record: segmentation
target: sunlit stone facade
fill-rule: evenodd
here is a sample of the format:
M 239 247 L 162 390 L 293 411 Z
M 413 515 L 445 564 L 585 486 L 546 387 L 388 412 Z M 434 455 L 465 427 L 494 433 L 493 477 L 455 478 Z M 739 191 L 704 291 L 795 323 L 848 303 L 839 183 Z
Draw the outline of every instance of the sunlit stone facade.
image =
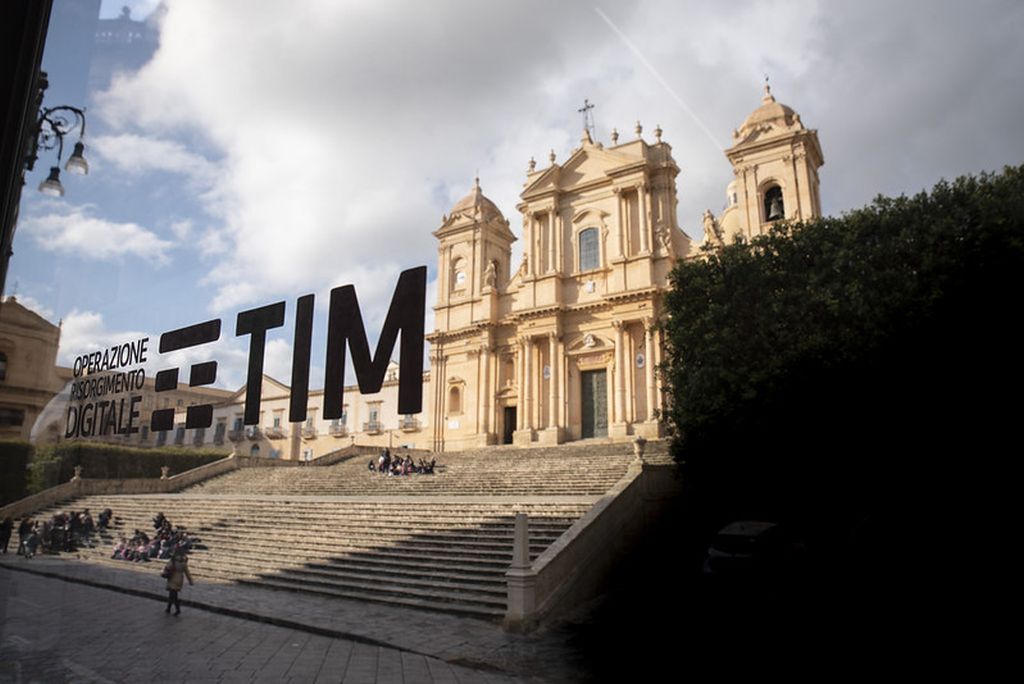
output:
M 434 448 L 455 449 L 499 443 L 550 444 L 595 437 L 658 436 L 661 398 L 655 366 L 661 359 L 661 334 L 655 326 L 674 261 L 690 252 L 690 239 L 676 226 L 676 177 L 680 171 L 658 129 L 652 142 L 643 138 L 639 126 L 634 140 L 604 146 L 585 134 L 579 147 L 561 164 L 552 160 L 545 169 L 531 166 L 518 208 L 522 221 L 523 256 L 520 264 L 511 264 L 511 245 L 515 238 L 505 217 L 476 184 L 438 227 L 438 293 L 431 347 Z

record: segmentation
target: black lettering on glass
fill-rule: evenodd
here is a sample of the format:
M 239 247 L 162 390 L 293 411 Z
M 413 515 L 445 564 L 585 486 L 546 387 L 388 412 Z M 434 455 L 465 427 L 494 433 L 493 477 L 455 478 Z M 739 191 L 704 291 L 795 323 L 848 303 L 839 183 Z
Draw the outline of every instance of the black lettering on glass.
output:
M 346 358 L 346 343 L 352 354 L 353 365 L 361 394 L 369 394 L 379 392 L 400 330 L 401 334 L 398 413 L 403 414 L 422 413 L 422 382 L 424 339 L 424 321 L 427 268 L 422 266 L 401 272 L 372 361 L 355 289 L 352 285 L 335 288 L 330 295 L 324 399 L 324 419 L 340 418 L 343 410 L 343 392 Z
M 284 301 L 242 312 L 237 315 L 236 328 L 236 336 L 251 335 L 249 351 L 244 418 L 244 425 L 254 425 L 258 423 L 266 336 L 266 331 L 284 325 L 285 303 Z
M 307 411 L 313 319 L 314 309 L 314 295 L 310 294 L 299 298 L 297 304 L 293 350 L 290 409 L 289 414 L 290 423 L 306 421 Z

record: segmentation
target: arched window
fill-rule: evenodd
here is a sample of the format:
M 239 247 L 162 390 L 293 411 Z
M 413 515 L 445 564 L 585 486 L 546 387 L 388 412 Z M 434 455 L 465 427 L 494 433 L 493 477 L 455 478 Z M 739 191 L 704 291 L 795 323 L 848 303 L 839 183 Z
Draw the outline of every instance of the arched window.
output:
M 771 221 L 780 220 L 785 218 L 785 212 L 782 191 L 778 184 L 767 187 L 764 193 L 763 205 L 765 221 Z
M 599 232 L 597 228 L 587 228 L 579 233 L 578 241 L 579 243 L 579 271 L 585 271 L 595 269 L 600 266 Z
M 258 444 L 253 444 L 250 450 L 250 456 L 253 457 L 258 457 L 260 453 L 260 448 Z
M 466 287 L 467 274 L 466 273 L 466 260 L 460 257 L 453 262 L 452 271 L 451 290 L 460 290 Z
M 458 386 L 451 387 L 449 392 L 448 411 L 450 415 L 462 414 L 461 403 L 461 392 Z
M 0 381 L 4 381 L 6 379 L 7 363 L 7 358 L 6 353 L 0 352 Z

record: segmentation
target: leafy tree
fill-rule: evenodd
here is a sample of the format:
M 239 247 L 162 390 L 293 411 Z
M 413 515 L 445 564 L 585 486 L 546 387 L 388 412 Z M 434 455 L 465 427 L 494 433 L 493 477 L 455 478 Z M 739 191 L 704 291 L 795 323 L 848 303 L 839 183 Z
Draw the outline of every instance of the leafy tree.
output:
M 691 493 L 708 522 L 732 517 L 755 516 L 788 519 L 824 537 L 839 518 L 851 535 L 923 509 L 934 488 L 947 493 L 954 471 L 966 485 L 972 473 L 991 483 L 984 460 L 1000 449 L 1016 410 L 999 393 L 1019 392 L 1021 341 L 1018 298 L 1024 263 L 1024 167 L 1007 167 L 1002 173 L 960 178 L 912 197 L 878 198 L 869 206 L 842 216 L 799 224 L 777 224 L 765 235 L 710 251 L 676 266 L 666 304 L 668 419 L 674 429 L 676 456 L 685 462 Z M 968 474 L 956 470 L 969 462 L 974 466 Z

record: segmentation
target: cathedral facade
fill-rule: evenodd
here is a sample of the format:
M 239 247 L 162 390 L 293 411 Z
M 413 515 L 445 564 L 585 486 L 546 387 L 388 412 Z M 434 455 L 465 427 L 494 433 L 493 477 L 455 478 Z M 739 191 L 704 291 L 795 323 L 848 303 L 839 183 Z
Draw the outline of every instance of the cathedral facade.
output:
M 532 161 L 518 208 L 524 253 L 520 264 L 512 264 L 511 245 L 516 239 L 509 221 L 483 193 L 478 180 L 468 195 L 455 205 L 434 234 L 438 241 L 438 282 L 434 332 L 429 335 L 431 370 L 427 401 L 434 450 L 457 450 L 493 444 L 553 444 L 589 438 L 659 437 L 663 432 L 659 417 L 665 401 L 656 368 L 662 359 L 663 340 L 658 325 L 670 272 L 678 259 L 698 256 L 697 246 L 678 228 L 676 216 L 678 167 L 659 127 L 650 142 L 637 123 L 635 139 L 621 143 L 615 131 L 607 148 L 587 133 L 566 161 L 538 169 Z M 761 104 L 734 133 L 734 145 L 726 152 L 736 175 L 727 190 L 727 208 L 717 217 L 707 210 L 704 216 L 704 243 L 714 245 L 762 234 L 776 220 L 806 220 L 820 215 L 817 168 L 824 162 L 815 131 L 806 129 L 793 109 L 777 103 L 767 87 Z
M 230 448 L 242 454 L 310 460 L 349 444 L 459 450 L 495 444 L 547 445 L 592 438 L 659 437 L 663 432 L 660 415 L 665 403 L 657 367 L 662 360 L 663 339 L 658 325 L 672 267 L 681 258 L 700 258 L 701 249 L 765 233 L 776 220 L 804 221 L 820 215 L 818 168 L 824 163 L 816 132 L 805 127 L 794 110 L 775 101 L 767 86 L 761 103 L 734 133 L 734 145 L 725 152 L 735 171 L 723 213 L 703 212 L 704 241 L 696 245 L 677 225 L 676 178 L 680 170 L 659 127 L 648 141 L 638 123 L 633 138 L 623 143 L 614 131 L 607 147 L 585 132 L 578 146 L 562 164 L 551 154 L 544 169 L 531 162 L 518 210 L 519 235 L 477 182 L 444 218 L 434 234 L 438 241 L 437 295 L 434 331 L 428 335 L 431 368 L 423 377 L 423 414 L 402 416 L 397 409 L 398 364 L 392 362 L 380 393 L 363 396 L 355 386 L 346 387 L 342 417 L 323 419 L 323 391 L 309 392 L 306 422 L 287 424 L 290 387 L 264 376 L 259 425 L 243 426 L 244 387 L 233 393 L 218 390 L 161 397 L 161 407 L 178 406 L 174 432 L 153 434 L 146 429 L 121 441 L 132 445 Z M 215 403 L 212 429 L 185 429 L 187 406 L 205 401 Z M 0 376 L 16 358 L 6 346 L 0 352 Z M 512 244 L 523 240 L 522 260 L 513 264 Z M 143 423 L 157 404 L 153 395 L 143 407 Z M 61 426 L 55 422 L 51 431 L 56 438 Z

